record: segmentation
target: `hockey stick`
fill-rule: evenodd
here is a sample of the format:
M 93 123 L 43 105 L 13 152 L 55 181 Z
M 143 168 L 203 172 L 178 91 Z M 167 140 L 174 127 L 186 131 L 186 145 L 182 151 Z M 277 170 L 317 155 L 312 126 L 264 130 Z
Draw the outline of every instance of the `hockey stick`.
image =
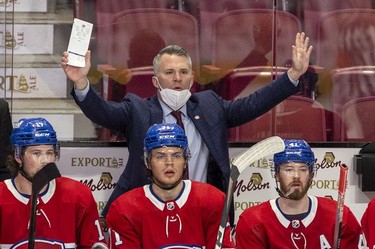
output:
M 283 151 L 285 147 L 284 141 L 278 136 L 274 136 L 263 140 L 250 147 L 249 149 L 238 156 L 231 161 L 231 167 L 230 176 L 223 212 L 221 218 L 220 226 L 218 231 L 215 249 L 221 249 L 223 240 L 225 227 L 227 222 L 228 216 L 229 211 L 233 194 L 234 186 L 241 172 L 247 167 L 253 163 L 267 156 Z
M 332 248 L 339 249 L 340 247 L 340 242 L 342 225 L 343 217 L 344 202 L 347 185 L 348 167 L 346 164 L 340 164 L 340 172 L 339 179 L 338 192 L 337 209 L 335 225 L 334 236 L 334 247 Z
M 46 185 L 52 180 L 56 178 L 61 176 L 61 175 L 55 163 L 49 163 L 46 165 L 35 174 L 32 180 L 32 185 L 31 206 L 30 223 L 29 228 L 28 249 L 34 249 L 35 240 L 36 224 L 36 211 L 38 195 L 42 188 Z

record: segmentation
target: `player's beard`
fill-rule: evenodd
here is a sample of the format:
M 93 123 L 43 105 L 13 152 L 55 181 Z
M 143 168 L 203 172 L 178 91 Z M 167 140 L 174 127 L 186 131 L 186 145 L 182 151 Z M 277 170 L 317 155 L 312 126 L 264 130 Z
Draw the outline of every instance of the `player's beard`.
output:
M 300 200 L 306 195 L 311 182 L 311 180 L 309 180 L 308 184 L 304 184 L 299 181 L 295 181 L 287 185 L 283 182 L 280 182 L 280 189 L 282 192 L 286 197 L 287 198 L 293 200 Z M 293 191 L 292 188 L 293 188 L 292 185 L 297 183 L 302 187 L 296 188 Z

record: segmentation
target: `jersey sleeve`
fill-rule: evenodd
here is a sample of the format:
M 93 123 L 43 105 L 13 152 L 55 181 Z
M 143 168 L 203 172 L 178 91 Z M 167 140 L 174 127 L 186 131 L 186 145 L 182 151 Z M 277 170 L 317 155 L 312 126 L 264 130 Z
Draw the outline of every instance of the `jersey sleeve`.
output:
M 356 218 L 349 208 L 346 205 L 344 208 L 344 218 L 342 231 L 340 241 L 340 248 L 357 248 L 359 249 L 366 248 L 367 245 L 365 237 L 362 231 L 362 228 L 358 222 Z
M 110 249 L 120 249 L 124 248 L 129 249 L 141 249 L 141 235 L 138 234 L 134 226 L 131 221 L 127 218 L 128 216 L 119 207 L 118 203 L 119 199 L 111 204 L 110 208 L 106 217 L 107 226 L 109 229 L 109 243 Z
M 265 233 L 261 225 L 257 222 L 257 218 L 252 216 L 250 218 L 251 212 L 245 212 L 241 214 L 237 223 L 236 230 L 236 236 L 235 234 L 237 249 L 246 249 L 250 248 L 255 249 L 264 249 L 268 248 L 264 245 L 265 237 Z M 254 221 L 251 223 L 248 221 L 250 220 Z
M 84 207 L 79 213 L 80 219 L 80 226 L 78 232 L 79 240 L 78 238 L 77 248 L 87 248 L 91 249 L 94 244 L 99 242 L 106 243 L 104 235 L 99 219 L 99 214 L 97 208 L 96 203 L 92 194 L 90 190 L 84 186 L 82 186 L 83 188 L 77 191 L 82 197 L 82 203 Z
M 373 248 L 375 244 L 375 228 L 373 224 L 373 221 L 375 221 L 375 199 L 374 199 L 369 202 L 369 203 L 361 219 L 361 223 L 363 231 L 367 241 L 369 248 Z

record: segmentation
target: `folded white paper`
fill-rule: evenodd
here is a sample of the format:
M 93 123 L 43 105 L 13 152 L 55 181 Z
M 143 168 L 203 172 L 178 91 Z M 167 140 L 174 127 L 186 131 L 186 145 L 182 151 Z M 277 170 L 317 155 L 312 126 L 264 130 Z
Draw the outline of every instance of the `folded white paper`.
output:
M 75 18 L 73 24 L 70 38 L 67 51 L 69 55 L 68 58 L 68 64 L 72 66 L 81 67 L 85 67 L 85 55 L 88 49 L 92 32 L 93 24 L 79 19 Z

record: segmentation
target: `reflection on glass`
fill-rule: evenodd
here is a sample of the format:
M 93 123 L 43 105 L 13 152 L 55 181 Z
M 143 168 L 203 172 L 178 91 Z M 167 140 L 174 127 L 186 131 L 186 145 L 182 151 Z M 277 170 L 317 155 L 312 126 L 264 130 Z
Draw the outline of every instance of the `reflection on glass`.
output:
M 133 69 L 152 65 L 152 59 L 158 50 L 168 44 L 175 43 L 188 49 L 194 60 L 193 64 L 196 75 L 196 91 L 212 89 L 225 99 L 236 99 L 248 94 L 286 71 L 290 63 L 289 52 L 296 31 L 305 31 L 310 38 L 314 49 L 311 59 L 311 74 L 300 80 L 304 90 L 299 94 L 316 100 L 326 109 L 327 141 L 354 139 L 368 142 L 370 135 L 364 131 L 358 132 L 351 128 L 343 132 L 343 106 L 351 100 L 375 95 L 375 89 L 373 76 L 375 61 L 375 16 L 372 0 L 279 0 L 275 1 L 239 0 L 154 0 L 124 1 L 120 0 L 76 1 L 54 0 L 0 0 L 0 98 L 5 98 L 10 104 L 13 119 L 29 116 L 42 116 L 58 123 L 58 115 L 64 115 L 64 126 L 55 124 L 61 135 L 61 140 L 123 140 L 122 130 L 109 132 L 95 125 L 83 115 L 70 96 L 72 83 L 67 80 L 59 65 L 61 54 L 66 48 L 73 18 L 77 17 L 95 24 L 90 47 L 92 54 L 92 68 L 89 73 L 90 83 L 103 95 L 105 78 L 97 65 L 114 65 L 118 74 L 112 74 L 109 79 L 114 81 L 113 100 L 120 102 L 126 92 L 146 92 L 146 88 L 138 88 L 142 85 L 153 91 L 151 83 L 152 67 L 148 67 L 146 75 L 141 76 L 143 71 Z M 129 25 L 138 28 L 122 33 L 115 21 L 121 11 L 148 8 L 173 9 L 193 17 L 198 28 L 197 35 L 192 35 L 186 26 L 166 26 L 155 19 L 144 27 L 134 22 Z M 367 117 L 368 108 L 355 111 L 352 107 L 348 112 L 359 121 L 355 128 L 365 125 L 361 117 Z M 266 137 L 274 132 L 255 125 L 256 140 Z M 247 17 L 244 9 L 250 9 L 254 17 Z M 179 23 L 169 19 L 170 25 Z M 318 80 L 318 89 L 313 88 Z

